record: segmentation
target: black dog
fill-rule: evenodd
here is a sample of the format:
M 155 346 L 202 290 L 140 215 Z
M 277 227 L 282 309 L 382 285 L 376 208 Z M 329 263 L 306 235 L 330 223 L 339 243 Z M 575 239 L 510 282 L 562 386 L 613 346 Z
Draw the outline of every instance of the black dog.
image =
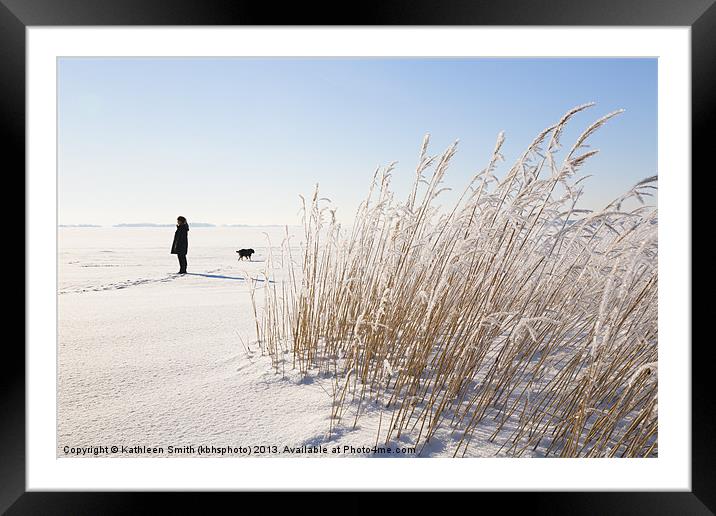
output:
M 240 260 L 246 257 L 250 260 L 252 255 L 255 251 L 252 249 L 241 249 L 237 251 L 236 251 L 239 255 L 239 260 Z

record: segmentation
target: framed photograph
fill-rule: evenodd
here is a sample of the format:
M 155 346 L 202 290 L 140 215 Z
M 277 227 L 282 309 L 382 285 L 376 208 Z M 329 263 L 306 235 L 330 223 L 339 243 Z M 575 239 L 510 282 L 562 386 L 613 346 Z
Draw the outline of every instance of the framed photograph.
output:
M 711 1 L 562 5 L 549 11 L 529 2 L 484 6 L 387 3 L 348 19 L 231 4 L 75 2 L 69 5 L 1 0 L 6 147 L 25 189 L 25 347 L 14 346 L 5 377 L 1 508 L 13 514 L 98 512 L 135 512 L 146 500 L 136 491 L 531 491 L 525 502 L 548 511 L 710 514 L 713 509 L 713 404 L 705 378 L 708 361 L 691 339 L 691 171 L 707 159 L 706 127 L 713 125 L 716 9 Z

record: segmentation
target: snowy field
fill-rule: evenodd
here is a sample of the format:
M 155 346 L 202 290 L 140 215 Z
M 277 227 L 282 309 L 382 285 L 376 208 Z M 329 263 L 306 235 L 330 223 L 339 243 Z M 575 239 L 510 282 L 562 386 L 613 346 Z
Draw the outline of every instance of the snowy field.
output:
M 265 273 L 279 281 L 285 273 L 278 265 L 266 272 L 268 249 L 265 232 L 269 234 L 272 246 L 279 246 L 285 234 L 285 228 L 190 228 L 187 276 L 179 276 L 176 256 L 169 254 L 174 228 L 104 228 L 59 228 L 58 314 L 58 457 L 74 456 L 101 446 L 125 446 L 127 451 L 99 456 L 198 456 L 199 446 L 214 446 L 218 451 L 210 456 L 264 455 L 287 456 L 394 456 L 399 447 L 404 451 L 400 456 L 414 457 L 412 435 L 402 435 L 398 443 L 376 442 L 378 426 L 387 422 L 378 407 L 363 409 L 356 427 L 348 413 L 328 436 L 332 398 L 330 381 L 316 377 L 301 378 L 292 368 L 287 354 L 285 375 L 275 373 L 270 359 L 258 351 L 250 292 L 252 280 L 262 281 Z M 436 434 L 420 457 L 452 456 L 457 438 L 446 432 Z M 490 431 L 477 431 L 467 454 L 471 456 L 494 456 L 500 447 L 486 439 Z M 235 250 L 246 246 L 257 250 L 252 262 L 238 260 Z M 340 446 L 340 454 L 316 453 L 318 447 Z M 142 453 L 137 446 L 162 447 L 163 453 Z M 297 227 L 288 230 L 299 244 L 303 229 Z M 169 455 L 169 446 L 184 452 Z

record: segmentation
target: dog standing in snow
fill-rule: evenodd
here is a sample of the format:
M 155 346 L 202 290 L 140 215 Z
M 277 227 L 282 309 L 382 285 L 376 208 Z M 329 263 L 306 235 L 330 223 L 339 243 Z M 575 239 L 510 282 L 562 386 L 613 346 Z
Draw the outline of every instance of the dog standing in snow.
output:
M 251 257 L 252 255 L 255 251 L 252 249 L 241 249 L 236 251 L 239 255 L 239 260 L 241 260 L 244 258 L 248 258 L 251 262 Z

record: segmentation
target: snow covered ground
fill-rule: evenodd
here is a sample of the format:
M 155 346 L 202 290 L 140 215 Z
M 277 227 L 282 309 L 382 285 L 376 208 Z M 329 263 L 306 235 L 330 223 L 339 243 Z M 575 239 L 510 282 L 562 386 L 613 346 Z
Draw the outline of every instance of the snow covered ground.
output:
M 218 227 L 214 228 L 191 228 L 189 235 L 188 275 L 179 277 L 176 256 L 169 254 L 173 228 L 59 228 L 58 415 L 57 455 L 64 458 L 97 451 L 99 456 L 199 456 L 202 445 L 216 449 L 207 456 L 339 456 L 414 457 L 412 435 L 403 435 L 399 443 L 376 442 L 377 429 L 390 417 L 377 406 L 362 411 L 356 427 L 348 414 L 328 437 L 332 399 L 330 381 L 316 377 L 302 378 L 288 366 L 285 375 L 274 373 L 270 359 L 258 352 L 250 294 L 251 278 L 262 280 L 268 254 L 265 231 L 277 247 L 285 236 L 285 228 Z M 422 452 L 421 457 L 453 456 L 457 437 L 440 431 Z M 485 438 L 491 433 L 477 431 L 468 451 L 469 456 L 494 456 L 500 447 Z M 246 246 L 257 250 L 252 262 L 239 260 L 235 250 Z M 288 228 L 299 244 L 302 228 Z M 268 272 L 277 280 L 283 276 L 279 268 Z M 117 454 L 95 448 L 119 446 Z M 316 453 L 318 447 L 327 447 L 329 453 Z M 329 451 L 339 445 L 339 454 Z

